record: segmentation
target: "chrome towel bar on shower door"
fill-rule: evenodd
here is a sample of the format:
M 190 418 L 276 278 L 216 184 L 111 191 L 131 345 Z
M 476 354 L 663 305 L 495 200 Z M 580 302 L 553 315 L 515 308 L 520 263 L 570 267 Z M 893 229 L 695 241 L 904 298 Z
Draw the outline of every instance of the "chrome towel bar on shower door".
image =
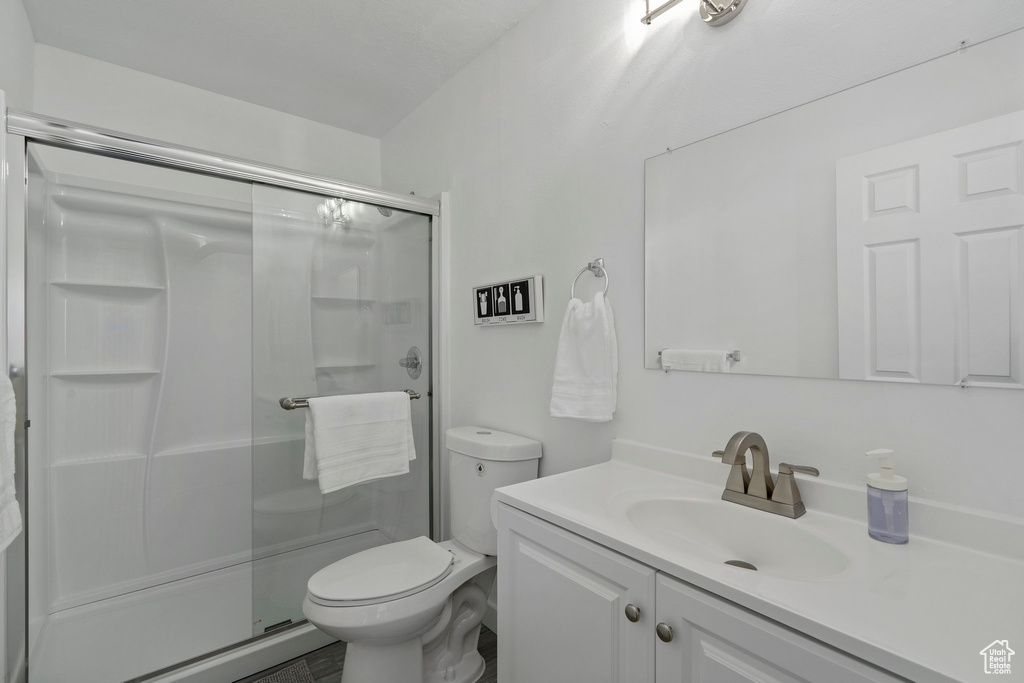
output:
M 292 410 L 300 408 L 305 408 L 309 407 L 309 402 L 310 398 L 289 398 L 281 398 L 279 402 L 282 408 L 286 410 Z M 413 390 L 405 389 L 404 392 L 408 394 L 411 400 L 419 399 L 421 394 Z

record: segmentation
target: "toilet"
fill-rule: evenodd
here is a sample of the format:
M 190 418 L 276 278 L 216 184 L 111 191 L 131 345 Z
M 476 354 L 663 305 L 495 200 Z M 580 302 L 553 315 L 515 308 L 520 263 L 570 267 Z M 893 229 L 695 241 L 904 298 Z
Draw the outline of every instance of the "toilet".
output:
M 478 427 L 459 427 L 446 431 L 446 445 L 449 456 L 449 494 L 452 540 L 436 543 L 424 537 L 387 544 L 346 557 L 318 571 L 309 580 L 303 606 L 305 617 L 318 629 L 348 644 L 341 683 L 471 683 L 480 679 L 485 665 L 477 650 L 477 640 L 496 572 L 497 532 L 491 517 L 491 498 L 496 488 L 536 478 L 542 444 L 524 437 Z

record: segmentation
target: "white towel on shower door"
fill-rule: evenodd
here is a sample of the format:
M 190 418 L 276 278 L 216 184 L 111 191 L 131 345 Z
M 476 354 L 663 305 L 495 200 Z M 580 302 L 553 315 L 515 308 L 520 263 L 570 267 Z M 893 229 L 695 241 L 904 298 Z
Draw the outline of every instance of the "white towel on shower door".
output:
M 411 418 L 410 396 L 403 391 L 310 398 L 305 427 L 306 439 L 303 475 L 305 479 L 318 479 L 321 491 L 325 494 L 352 485 L 409 472 L 409 461 L 415 458 Z
M 16 404 L 13 386 L 7 374 L 0 373 L 0 427 L 0 551 L 4 550 L 22 530 L 22 517 L 15 493 L 15 444 Z
M 550 411 L 551 416 L 598 422 L 611 420 L 617 404 L 617 343 L 611 306 L 603 293 L 597 293 L 592 302 L 586 303 L 576 298 L 570 300 L 563 322 L 556 354 Z

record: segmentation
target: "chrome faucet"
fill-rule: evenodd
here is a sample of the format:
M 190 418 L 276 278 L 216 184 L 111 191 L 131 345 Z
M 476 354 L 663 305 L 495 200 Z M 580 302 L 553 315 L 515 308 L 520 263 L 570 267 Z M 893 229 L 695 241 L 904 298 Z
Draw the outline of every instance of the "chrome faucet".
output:
M 814 476 L 819 476 L 817 468 L 780 463 L 777 481 L 773 481 L 770 469 L 769 451 L 763 438 L 755 432 L 738 432 L 731 438 L 724 451 L 714 451 L 713 456 L 722 458 L 724 464 L 732 467 L 721 499 L 792 518 L 800 517 L 806 510 L 793 475 L 797 472 Z M 753 470 L 748 472 L 746 465 L 746 454 L 749 450 L 751 454 Z

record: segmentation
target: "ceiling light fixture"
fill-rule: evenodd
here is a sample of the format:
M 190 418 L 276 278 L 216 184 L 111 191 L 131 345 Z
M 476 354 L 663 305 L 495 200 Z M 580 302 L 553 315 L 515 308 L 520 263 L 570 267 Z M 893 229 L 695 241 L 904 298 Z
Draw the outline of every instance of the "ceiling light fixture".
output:
M 729 22 L 742 10 L 747 0 L 733 0 L 725 5 L 718 5 L 712 0 L 700 0 L 700 14 L 705 23 L 714 26 L 719 26 Z M 683 0 L 669 0 L 653 10 L 650 7 L 650 0 L 645 0 L 647 12 L 641 19 L 642 23 L 650 25 L 653 19 Z

